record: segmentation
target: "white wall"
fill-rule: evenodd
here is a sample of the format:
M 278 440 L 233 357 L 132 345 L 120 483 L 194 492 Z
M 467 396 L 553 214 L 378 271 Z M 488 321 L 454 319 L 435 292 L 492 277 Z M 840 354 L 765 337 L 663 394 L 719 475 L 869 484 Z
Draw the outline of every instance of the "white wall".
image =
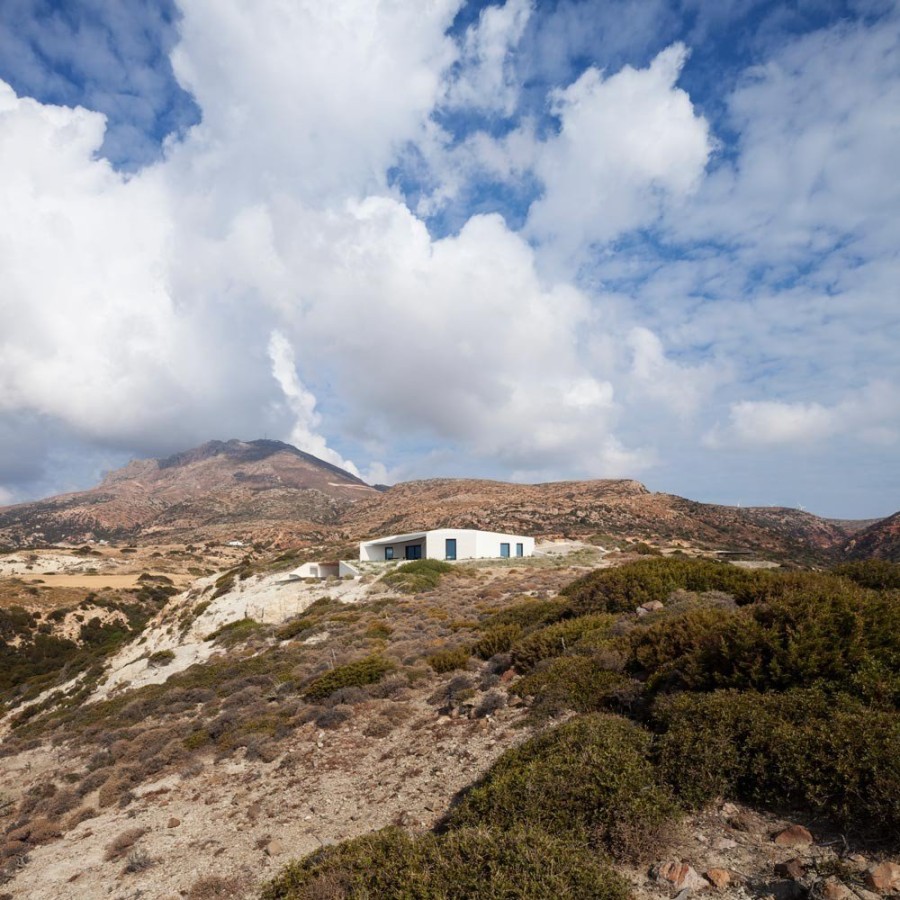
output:
M 424 543 L 423 558 L 446 560 L 446 541 L 449 537 L 457 541 L 456 560 L 472 559 L 500 558 L 500 543 L 510 543 L 510 558 L 516 558 L 516 543 L 523 544 L 523 557 L 533 556 L 535 542 L 533 538 L 520 535 L 479 531 L 471 529 L 436 529 L 426 533 L 425 537 L 387 545 L 383 544 L 367 545 L 366 541 L 360 544 L 360 559 L 383 561 L 385 546 L 391 546 L 394 550 L 394 560 L 404 561 L 405 557 L 405 547 L 409 544 Z

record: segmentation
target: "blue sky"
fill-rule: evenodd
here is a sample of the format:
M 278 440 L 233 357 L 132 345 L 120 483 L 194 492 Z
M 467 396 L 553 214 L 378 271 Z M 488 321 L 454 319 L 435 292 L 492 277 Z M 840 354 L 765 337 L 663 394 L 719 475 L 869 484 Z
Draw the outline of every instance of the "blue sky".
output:
M 279 437 L 380 482 L 443 474 L 537 480 L 631 475 L 656 489 L 727 504 L 799 506 L 834 517 L 875 517 L 900 508 L 900 224 L 900 16 L 895 4 L 878 2 L 613 2 L 399 3 L 155 0 L 9 0 L 0 11 L 0 281 L 0 503 L 91 485 L 103 470 L 137 456 L 165 454 L 213 438 Z

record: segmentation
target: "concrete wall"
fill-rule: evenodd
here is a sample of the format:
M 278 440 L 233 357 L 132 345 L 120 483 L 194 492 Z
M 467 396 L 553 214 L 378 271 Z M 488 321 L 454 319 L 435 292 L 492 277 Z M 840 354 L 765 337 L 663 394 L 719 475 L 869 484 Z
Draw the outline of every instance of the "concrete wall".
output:
M 369 546 L 364 541 L 360 545 L 360 558 L 364 560 L 384 561 L 385 546 L 394 547 L 394 560 L 404 561 L 405 557 L 405 547 L 409 544 L 424 544 L 422 558 L 446 560 L 446 542 L 448 538 L 457 539 L 456 560 L 491 558 L 499 558 L 501 543 L 510 543 L 510 558 L 516 558 L 516 544 L 523 544 L 523 557 L 533 556 L 535 542 L 533 538 L 520 535 L 487 532 L 468 529 L 436 529 L 426 533 L 425 537 L 402 542 Z

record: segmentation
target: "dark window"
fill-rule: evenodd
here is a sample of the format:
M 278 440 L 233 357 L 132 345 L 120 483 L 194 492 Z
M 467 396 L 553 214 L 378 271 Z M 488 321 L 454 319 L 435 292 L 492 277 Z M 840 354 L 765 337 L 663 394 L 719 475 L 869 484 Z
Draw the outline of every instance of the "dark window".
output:
M 500 558 L 510 558 L 510 543 L 500 543 Z
M 384 560 L 394 560 L 394 548 L 391 546 L 386 546 L 384 552 Z
M 407 545 L 405 549 L 405 558 L 408 560 L 417 560 L 422 558 L 422 544 L 418 545 Z
M 445 544 L 445 558 L 448 560 L 456 560 L 457 556 L 457 543 L 456 539 L 446 539 Z
M 524 557 L 524 547 L 523 543 L 516 543 L 516 557 Z

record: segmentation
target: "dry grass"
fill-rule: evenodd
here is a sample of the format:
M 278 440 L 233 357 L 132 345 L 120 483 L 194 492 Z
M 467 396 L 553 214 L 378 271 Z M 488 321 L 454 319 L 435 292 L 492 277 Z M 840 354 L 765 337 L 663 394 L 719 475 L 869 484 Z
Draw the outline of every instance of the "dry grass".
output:
M 122 858 L 132 849 L 139 839 L 147 833 L 148 829 L 138 827 L 129 829 L 121 833 L 107 846 L 104 857 L 105 861 L 114 861 Z

